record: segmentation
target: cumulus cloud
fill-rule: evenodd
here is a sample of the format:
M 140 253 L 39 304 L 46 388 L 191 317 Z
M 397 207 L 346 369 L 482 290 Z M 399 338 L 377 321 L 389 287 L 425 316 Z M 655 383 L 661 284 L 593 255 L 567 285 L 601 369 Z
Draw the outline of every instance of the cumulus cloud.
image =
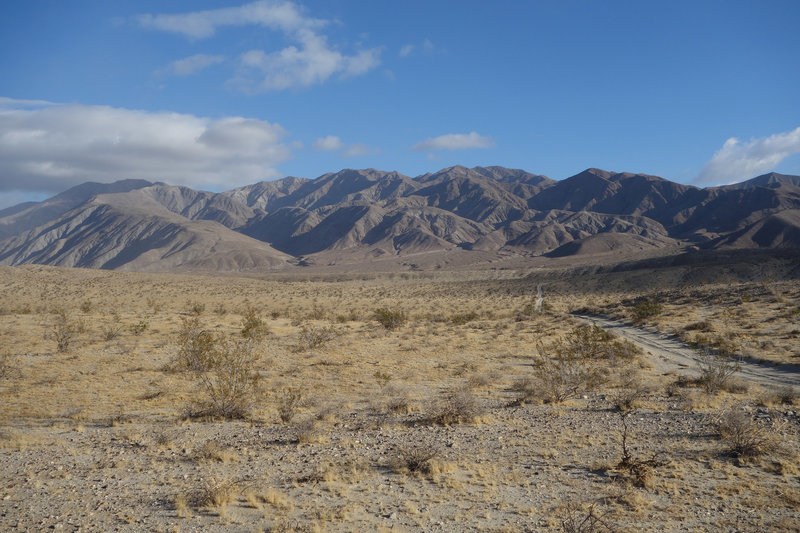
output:
M 157 73 L 178 76 L 189 76 L 216 64 L 222 63 L 226 58 L 220 55 L 197 54 L 186 58 L 172 62 L 166 67 Z
M 338 136 L 330 135 L 325 137 L 316 139 L 312 146 L 313 149 L 319 151 L 337 151 L 343 148 L 344 144 Z
M 344 78 L 363 74 L 380 65 L 381 48 L 374 48 L 361 50 L 352 55 L 346 55 L 330 46 L 326 36 L 318 32 L 329 22 L 307 16 L 294 3 L 263 0 L 241 6 L 180 14 L 140 15 L 137 20 L 143 27 L 180 34 L 193 39 L 211 38 L 220 27 L 233 26 L 257 25 L 284 33 L 287 38 L 297 44 L 276 51 L 250 50 L 241 55 L 237 75 L 227 83 L 229 87 L 251 93 L 306 87 L 324 82 L 334 75 Z
M 736 138 L 729 138 L 723 145 L 704 166 L 700 173 L 694 181 L 699 184 L 714 185 L 736 183 L 771 171 L 786 158 L 800 152 L 800 126 L 794 130 L 744 142 Z
M 0 104 L 0 191 L 41 191 L 56 192 L 86 181 L 109 182 L 125 178 L 137 178 L 198 187 L 227 188 L 279 176 L 276 166 L 292 157 L 292 147 L 284 141 L 288 134 L 280 125 L 259 120 L 240 117 L 213 119 L 184 114 L 162 112 L 158 113 L 103 106 L 68 105 L 42 105 L 32 108 L 23 101 L 14 107 L 14 100 L 6 99 Z
M 476 131 L 466 134 L 447 134 L 425 140 L 414 145 L 412 149 L 416 151 L 436 151 L 449 150 L 480 149 L 489 148 L 495 145 L 489 137 L 479 135 Z

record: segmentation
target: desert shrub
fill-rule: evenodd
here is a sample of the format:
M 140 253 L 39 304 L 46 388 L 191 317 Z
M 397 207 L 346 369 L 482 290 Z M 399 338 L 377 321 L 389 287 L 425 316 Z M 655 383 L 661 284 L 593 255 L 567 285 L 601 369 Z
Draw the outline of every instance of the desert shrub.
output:
M 248 306 L 243 314 L 241 334 L 245 339 L 249 339 L 257 342 L 263 340 L 269 333 L 268 327 L 259 314 L 257 309 L 251 306 Z
M 299 389 L 289 388 L 280 392 L 277 399 L 277 409 L 280 420 L 284 423 L 289 423 L 294 417 L 303 400 L 302 392 Z
M 663 312 L 663 307 L 657 300 L 650 298 L 643 299 L 638 299 L 634 304 L 631 310 L 631 315 L 634 322 L 638 324 L 646 321 L 649 319 L 659 315 Z
M 85 330 L 85 326 L 79 321 L 73 320 L 64 309 L 56 310 L 47 327 L 47 331 L 44 339 L 56 341 L 57 352 L 64 352 L 68 351 L 71 344 L 79 332 Z
M 149 327 L 149 322 L 146 320 L 141 320 L 133 324 L 128 327 L 133 335 L 138 336 L 145 332 Z
M 481 413 L 477 399 L 472 392 L 464 388 L 457 388 L 446 392 L 435 402 L 429 417 L 430 422 L 447 426 L 462 423 L 469 423 L 474 421 Z
M 779 403 L 786 405 L 792 405 L 796 403 L 800 397 L 800 393 L 795 389 L 792 386 L 786 385 L 780 387 L 775 391 L 775 395 Z
M 89 313 L 92 309 L 93 305 L 91 301 L 89 300 L 85 300 L 85 301 L 81 303 L 80 308 L 83 313 Z
M 208 440 L 192 452 L 192 459 L 197 462 L 212 462 L 227 463 L 236 460 L 236 454 L 232 449 L 224 447 L 214 440 Z
M 118 337 L 122 330 L 122 326 L 118 322 L 114 322 L 114 323 L 103 326 L 101 330 L 102 338 L 106 341 L 110 341 Z
M 726 411 L 715 423 L 719 438 L 726 444 L 727 452 L 735 457 L 746 458 L 758 457 L 774 451 L 778 445 L 778 432 L 766 423 L 761 423 L 755 420 L 747 413 L 741 409 Z
M 223 508 L 234 499 L 238 491 L 235 483 L 229 479 L 217 480 L 213 477 L 208 479 L 202 487 L 196 491 L 192 498 L 192 503 L 198 507 L 215 508 Z
M 315 304 L 312 308 L 308 315 L 308 319 L 313 320 L 321 320 L 325 319 L 326 315 L 325 309 L 320 306 Z
M 405 311 L 398 309 L 379 308 L 374 313 L 374 317 L 386 330 L 393 330 L 403 325 L 407 320 L 407 315 Z
M 13 367 L 11 357 L 6 353 L 2 353 L 0 356 L 0 380 L 4 379 L 10 375 Z
M 346 313 L 342 314 L 336 314 L 336 321 L 339 323 L 353 322 L 359 320 L 359 315 L 354 308 Z
M 182 317 L 182 323 L 176 341 L 178 352 L 176 359 L 173 365 L 176 369 L 203 372 L 214 367 L 217 357 L 217 340 L 213 333 L 204 330 L 202 323 L 197 316 L 189 318 Z
M 644 386 L 636 384 L 631 386 L 625 387 L 619 390 L 611 397 L 613 407 L 619 411 L 630 411 L 634 409 L 638 406 L 641 399 L 646 396 L 648 391 Z
M 475 320 L 478 318 L 478 314 L 473 311 L 465 313 L 461 313 L 455 314 L 450 317 L 450 322 L 455 325 L 463 325 L 467 323 Z
M 561 529 L 564 533 L 611 533 L 616 531 L 607 518 L 596 511 L 594 505 L 588 506 L 588 510 L 572 502 L 568 502 L 563 508 L 560 521 Z
M 197 376 L 206 398 L 198 404 L 192 415 L 217 418 L 234 419 L 249 418 L 251 408 L 259 392 L 260 375 L 255 367 L 259 357 L 251 341 L 240 339 L 233 340 L 217 338 L 213 350 L 215 354 L 210 367 Z
M 195 301 L 188 301 L 186 305 L 186 309 L 189 314 L 194 316 L 198 316 L 202 314 L 205 310 L 205 304 Z
M 699 355 L 698 365 L 699 375 L 699 383 L 710 393 L 715 393 L 729 386 L 732 376 L 741 369 L 740 358 L 737 354 L 738 345 L 729 338 L 720 336 L 710 341 L 699 342 L 697 347 Z
M 383 390 L 383 404 L 386 410 L 394 414 L 407 414 L 412 411 L 410 395 L 407 388 L 393 385 L 388 385 Z
M 298 342 L 294 348 L 294 352 L 301 352 L 307 350 L 319 348 L 324 346 L 338 335 L 338 330 L 332 326 L 324 327 L 318 327 L 307 325 L 303 325 L 298 335 Z
M 223 316 L 227 314 L 227 310 L 225 306 L 222 302 L 219 302 L 213 309 L 214 313 L 220 316 Z
M 588 357 L 586 353 L 575 349 L 571 341 L 562 337 L 547 346 L 541 343 L 537 346 L 540 357 L 533 362 L 533 375 L 534 381 L 529 388 L 546 401 L 553 403 L 559 403 L 584 391 L 589 391 L 596 387 L 602 380 L 602 375 L 595 359 Z
M 302 444 L 307 443 L 318 443 L 323 442 L 326 440 L 322 425 L 318 421 L 313 418 L 309 418 L 297 424 L 295 431 L 297 442 Z
M 619 411 L 621 426 L 621 459 L 617 466 L 618 469 L 625 472 L 628 476 L 628 480 L 635 486 L 644 488 L 648 488 L 655 468 L 666 465 L 665 461 L 659 459 L 655 454 L 649 459 L 645 459 L 634 457 L 629 446 L 629 442 L 631 437 L 631 432 L 628 423 L 628 418 L 633 412 L 633 410 Z
M 440 454 L 439 450 L 435 447 L 424 445 L 398 447 L 394 455 L 391 459 L 389 465 L 392 470 L 397 473 L 415 473 L 430 474 L 432 471 L 433 462 Z
M 533 401 L 542 399 L 542 394 L 539 393 L 539 384 L 538 380 L 530 376 L 523 376 L 514 382 L 511 388 L 517 395 L 516 399 L 509 404 L 511 406 L 518 406 Z

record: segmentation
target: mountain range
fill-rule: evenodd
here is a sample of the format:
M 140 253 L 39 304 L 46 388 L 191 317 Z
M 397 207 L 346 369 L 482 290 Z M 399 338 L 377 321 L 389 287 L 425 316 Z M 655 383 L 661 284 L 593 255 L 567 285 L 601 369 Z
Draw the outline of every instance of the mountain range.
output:
M 311 179 L 291 177 L 249 185 L 219 193 L 139 180 L 123 180 L 108 184 L 87 182 L 41 202 L 20 204 L 0 211 L 0 265 L 32 264 L 142 271 L 273 271 L 305 266 L 388 264 L 407 267 L 489 263 L 511 257 L 566 257 L 660 253 L 665 250 L 800 247 L 800 177 L 769 173 L 735 185 L 699 188 L 644 174 L 617 173 L 591 168 L 562 181 L 502 166 L 466 168 L 457 166 L 412 178 L 395 172 L 348 169 Z

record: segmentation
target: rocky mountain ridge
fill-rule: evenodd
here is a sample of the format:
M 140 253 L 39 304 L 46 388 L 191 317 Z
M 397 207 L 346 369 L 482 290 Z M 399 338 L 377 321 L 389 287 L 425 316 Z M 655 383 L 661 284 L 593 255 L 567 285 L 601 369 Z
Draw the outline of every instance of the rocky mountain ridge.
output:
M 0 211 L 0 265 L 41 264 L 127 270 L 196 270 L 251 271 L 287 269 L 297 265 L 346 263 L 356 265 L 389 257 L 405 263 L 415 256 L 459 255 L 461 263 L 511 255 L 561 257 L 642 252 L 690 247 L 713 248 L 800 247 L 800 177 L 770 173 L 738 184 L 703 189 L 644 174 L 616 173 L 592 168 L 560 181 L 516 169 L 456 166 L 413 178 L 394 172 L 348 169 L 311 179 L 291 177 L 254 184 L 219 193 L 139 180 L 124 180 L 109 184 L 85 183 L 42 202 L 23 204 Z

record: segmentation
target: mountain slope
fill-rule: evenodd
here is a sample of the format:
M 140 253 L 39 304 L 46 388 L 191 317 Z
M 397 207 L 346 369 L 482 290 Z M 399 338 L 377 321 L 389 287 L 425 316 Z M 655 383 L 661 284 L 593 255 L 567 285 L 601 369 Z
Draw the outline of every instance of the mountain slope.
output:
M 16 206 L 0 211 L 0 240 L 24 232 L 58 217 L 87 201 L 98 194 L 125 192 L 153 185 L 152 183 L 142 180 L 121 180 L 108 184 L 87 182 L 67 190 L 42 202 L 34 202 Z
M 489 262 L 506 257 L 560 257 L 648 253 L 689 243 L 705 248 L 800 248 L 800 177 L 770 173 L 736 185 L 701 189 L 645 174 L 611 172 L 590 168 L 560 182 L 513 168 L 456 166 L 413 178 L 394 172 L 348 169 L 311 179 L 291 177 L 216 193 L 129 179 L 110 184 L 85 183 L 43 202 L 24 204 L 0 211 L 0 264 L 43 264 L 133 270 L 270 270 L 288 268 L 292 263 L 321 265 L 337 263 L 363 266 L 365 261 L 393 259 L 395 265 L 418 264 L 441 266 L 457 256 L 460 263 Z
M 163 208 L 155 208 L 151 205 L 132 205 L 131 200 L 123 195 L 101 195 L 43 225 L 0 243 L 0 264 L 13 265 L 33 263 L 61 266 L 144 271 L 183 270 L 240 270 L 278 268 L 286 265 L 289 257 L 273 249 L 268 245 L 235 232 L 216 222 L 208 221 L 193 221 Z

